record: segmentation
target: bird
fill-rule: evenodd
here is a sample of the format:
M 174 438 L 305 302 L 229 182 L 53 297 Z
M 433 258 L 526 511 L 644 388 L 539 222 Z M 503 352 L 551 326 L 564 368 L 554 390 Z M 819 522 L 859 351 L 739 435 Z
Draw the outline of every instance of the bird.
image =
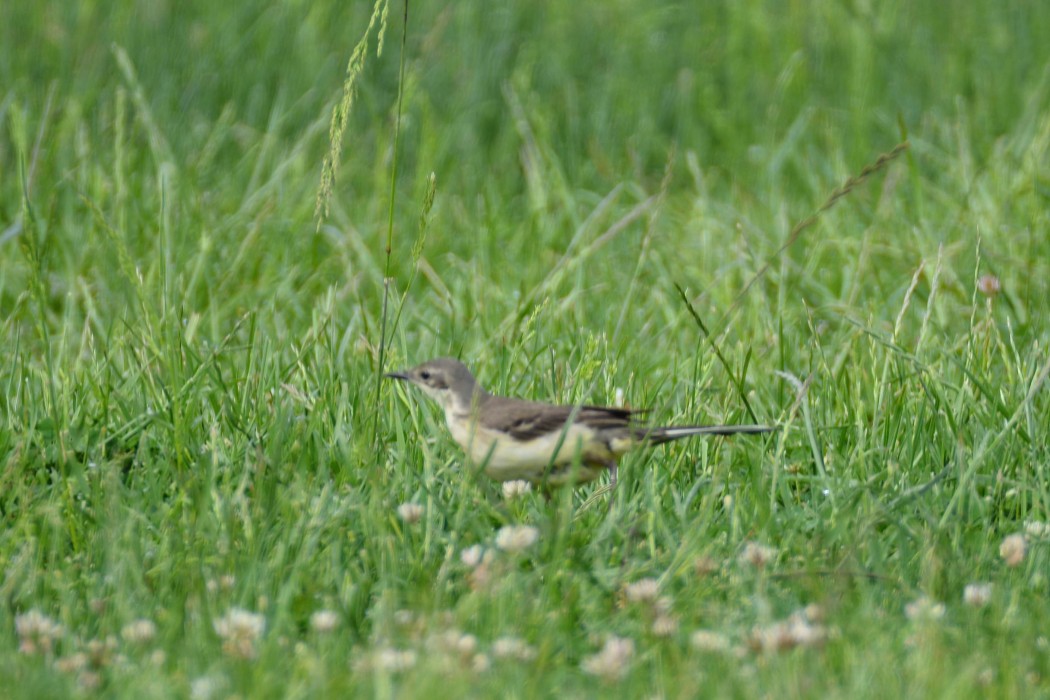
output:
M 457 359 L 444 357 L 430 360 L 409 369 L 387 373 L 386 377 L 416 386 L 442 407 L 449 432 L 473 463 L 496 481 L 524 480 L 545 488 L 588 483 L 608 470 L 611 483 L 615 487 L 618 459 L 632 447 L 658 444 L 697 435 L 763 434 L 778 430 L 776 426 L 739 424 L 735 425 L 649 426 L 639 420 L 640 410 L 589 405 L 558 405 L 494 395 L 485 390 L 465 365 Z

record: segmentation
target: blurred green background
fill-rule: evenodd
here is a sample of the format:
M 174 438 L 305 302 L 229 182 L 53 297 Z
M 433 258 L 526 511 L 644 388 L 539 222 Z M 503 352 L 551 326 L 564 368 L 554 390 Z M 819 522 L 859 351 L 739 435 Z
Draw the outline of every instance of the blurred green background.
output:
M 717 283 L 704 260 L 713 246 L 732 245 L 733 233 L 705 230 L 733 218 L 766 254 L 843 179 L 908 135 L 913 144 L 910 173 L 883 205 L 908 216 L 913 231 L 880 232 L 880 238 L 915 255 L 930 255 L 932 245 L 971 239 L 978 228 L 995 254 L 1031 253 L 1023 217 L 1015 231 L 1002 232 L 974 212 L 987 168 L 1002 165 L 1020 181 L 988 183 L 995 199 L 1015 198 L 1036 217 L 1045 203 L 1046 179 L 1025 164 L 1027 146 L 1040 130 L 1047 101 L 1047 10 L 1041 3 L 713 3 L 645 5 L 613 2 L 426 5 L 415 6 L 406 55 L 406 93 L 395 216 L 402 252 L 410 246 L 427 173 L 436 173 L 439 192 L 426 256 L 471 258 L 483 279 L 498 274 L 501 287 L 534 286 L 604 195 L 622 185 L 635 201 L 658 190 L 670 152 L 675 150 L 666 216 L 679 218 L 653 255 L 684 253 L 664 272 L 695 288 Z M 234 300 L 253 307 L 263 287 L 283 284 L 291 267 L 297 297 L 307 300 L 329 285 L 378 282 L 362 255 L 380 256 L 386 221 L 401 8 L 392 9 L 382 57 L 375 56 L 375 33 L 351 117 L 328 233 L 313 235 L 310 220 L 330 111 L 350 49 L 360 37 L 372 9 L 365 3 L 151 3 L 26 3 L 8 7 L 0 63 L 5 108 L 0 215 L 9 224 L 20 216 L 19 150 L 28 152 L 34 204 L 59 241 L 72 237 L 83 243 L 52 269 L 94 269 L 91 227 L 81 195 L 115 216 L 136 261 L 148 260 L 156 238 L 157 210 L 160 184 L 172 189 L 164 216 L 180 225 L 166 255 L 175 268 L 191 268 L 201 237 L 209 238 L 212 255 L 199 273 L 204 280 L 247 279 L 254 283 L 182 290 L 199 310 Z M 871 225 L 878 189 L 854 196 L 852 225 Z M 268 255 L 229 266 L 248 229 L 258 227 L 255 240 Z M 599 263 L 606 274 L 634 261 L 613 251 Z M 13 271 L 3 293 L 8 310 L 24 281 Z M 395 250 L 394 271 L 402 284 L 412 260 Z M 123 299 L 99 294 L 100 307 L 117 314 Z M 114 52 L 126 50 L 130 69 L 122 70 Z M 365 250 L 348 250 L 348 230 Z M 451 286 L 459 305 L 469 290 Z M 592 311 L 601 314 L 606 302 L 599 294 Z

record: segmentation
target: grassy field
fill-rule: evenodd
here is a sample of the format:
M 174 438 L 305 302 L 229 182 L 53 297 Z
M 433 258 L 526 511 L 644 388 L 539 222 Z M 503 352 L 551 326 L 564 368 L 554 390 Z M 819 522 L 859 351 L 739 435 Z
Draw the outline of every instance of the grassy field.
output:
M 62 2 L 5 5 L 0 48 L 0 670 L 5 697 L 251 698 L 376 697 L 1050 697 L 1050 4 L 1021 2 L 476 2 L 412 4 L 378 8 L 366 3 Z M 475 477 L 434 406 L 380 374 L 444 354 L 462 358 L 492 391 L 537 399 L 649 407 L 656 423 L 779 422 L 777 435 L 685 441 L 625 457 L 614 493 L 602 482 L 545 498 Z M 328 188 L 321 185 L 332 123 L 352 55 L 353 96 Z

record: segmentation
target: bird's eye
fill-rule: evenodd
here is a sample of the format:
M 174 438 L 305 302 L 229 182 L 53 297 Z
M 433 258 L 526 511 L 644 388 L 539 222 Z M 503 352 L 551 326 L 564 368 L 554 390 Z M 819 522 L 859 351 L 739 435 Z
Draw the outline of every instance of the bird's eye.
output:
M 421 379 L 425 380 L 429 380 L 431 376 L 431 372 L 425 370 L 420 373 L 420 375 Z

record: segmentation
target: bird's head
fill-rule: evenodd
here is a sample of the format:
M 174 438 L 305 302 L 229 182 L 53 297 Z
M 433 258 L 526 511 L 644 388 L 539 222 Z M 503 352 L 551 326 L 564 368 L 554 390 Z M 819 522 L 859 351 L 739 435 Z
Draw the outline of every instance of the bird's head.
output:
M 439 358 L 430 360 L 410 369 L 388 373 L 387 377 L 407 382 L 418 387 L 427 395 L 437 401 L 445 410 L 454 409 L 461 411 L 467 411 L 478 394 L 483 395 L 485 391 L 480 388 L 468 368 L 458 360 L 451 358 Z

